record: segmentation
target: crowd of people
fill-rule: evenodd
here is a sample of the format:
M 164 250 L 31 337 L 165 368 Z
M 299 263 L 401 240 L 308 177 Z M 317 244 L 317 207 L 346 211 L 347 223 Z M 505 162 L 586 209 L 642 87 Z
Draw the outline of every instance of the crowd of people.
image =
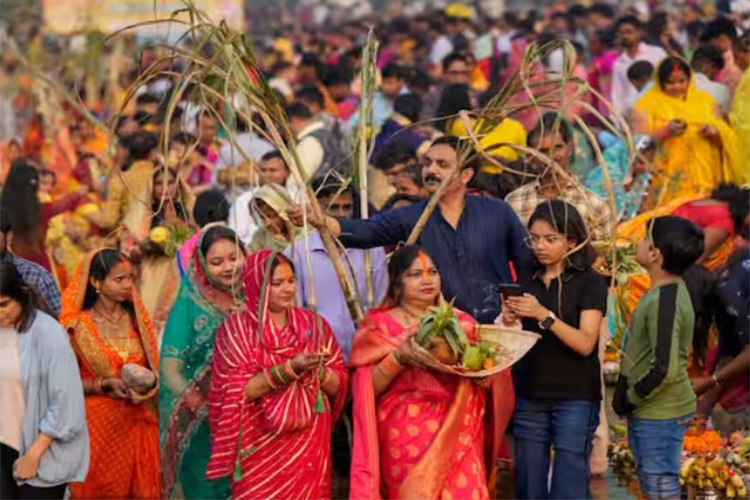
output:
M 298 165 L 275 143 L 259 110 L 247 109 L 228 123 L 217 110 L 243 103 L 207 103 L 179 81 L 180 60 L 165 63 L 156 45 L 141 46 L 97 96 L 80 94 L 87 111 L 65 102 L 55 114 L 34 92 L 33 80 L 12 54 L 2 56 L 0 192 L 0 497 L 16 499 L 155 498 L 376 498 L 485 499 L 588 498 L 592 477 L 606 473 L 608 432 L 602 375 L 603 350 L 616 336 L 624 357 L 612 407 L 627 422 L 641 490 L 647 498 L 680 498 L 679 461 L 684 432 L 694 416 L 731 428 L 748 428 L 750 354 L 750 59 L 748 16 L 729 7 L 686 2 L 672 12 L 651 1 L 635 7 L 557 2 L 544 9 L 495 15 L 462 3 L 408 17 L 391 7 L 382 16 L 324 27 L 282 23 L 256 46 L 264 73 L 293 133 Z M 537 344 L 510 370 L 474 381 L 426 365 L 413 340 L 422 317 L 448 299 L 468 337 L 475 341 L 478 323 L 538 333 Z M 559 40 L 571 43 L 551 50 L 535 68 L 534 84 L 508 99 L 509 115 L 491 128 L 480 114 L 523 66 L 526 50 Z M 361 52 L 371 22 L 380 44 L 375 95 L 361 95 Z M 367 183 L 357 174 L 354 138 L 361 128 L 369 132 Z M 636 266 L 624 282 L 608 255 L 620 246 L 632 247 Z M 19 46 L 65 51 L 65 42 L 39 33 Z M 372 118 L 360 128 L 361 100 L 371 98 Z M 162 67 L 158 77 L 136 86 L 139 75 Z M 340 281 L 347 278 L 363 318 Z M 543 99 L 553 86 L 559 100 Z M 506 292 L 514 282 L 523 293 Z

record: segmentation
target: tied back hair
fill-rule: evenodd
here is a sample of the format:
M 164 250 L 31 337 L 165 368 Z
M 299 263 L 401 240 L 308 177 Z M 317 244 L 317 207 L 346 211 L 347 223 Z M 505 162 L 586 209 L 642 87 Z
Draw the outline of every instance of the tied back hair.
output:
M 528 223 L 529 230 L 538 221 L 545 221 L 559 234 L 573 242 L 574 247 L 565 257 L 565 265 L 580 270 L 589 270 L 597 258 L 596 252 L 591 243 L 584 221 L 577 209 L 567 202 L 560 200 L 547 200 L 537 206 Z M 541 267 L 541 263 L 536 259 L 536 264 Z
M 92 283 L 92 279 L 100 282 L 104 282 L 114 268 L 118 265 L 122 263 L 128 262 L 127 258 L 116 249 L 103 249 L 95 254 L 92 259 L 86 285 L 86 289 L 82 309 L 89 310 L 93 308 L 99 299 L 99 294 L 94 287 Z M 124 301 L 121 305 L 127 310 L 133 320 L 134 327 L 137 327 L 137 322 L 135 316 L 135 308 L 132 301 Z

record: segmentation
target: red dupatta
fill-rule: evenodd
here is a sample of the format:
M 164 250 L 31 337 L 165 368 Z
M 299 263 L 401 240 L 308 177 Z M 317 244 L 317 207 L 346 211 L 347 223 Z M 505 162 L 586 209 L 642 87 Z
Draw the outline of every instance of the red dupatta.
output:
M 232 487 L 232 498 L 285 498 L 306 499 L 330 497 L 330 442 L 332 425 L 342 410 L 345 402 L 347 376 L 340 350 L 327 323 L 310 311 L 295 307 L 289 308 L 286 326 L 282 328 L 275 326 L 268 313 L 268 293 L 272 264 L 277 254 L 268 249 L 250 254 L 243 270 L 247 310 L 231 315 L 217 332 L 209 402 L 209 420 L 211 431 L 211 454 L 206 477 L 212 479 L 231 475 L 238 460 L 242 471 L 241 478 L 235 477 Z M 322 398 L 323 410 L 316 408 L 321 392 L 319 379 L 310 372 L 280 390 L 268 393 L 252 402 L 245 399 L 244 388 L 250 379 L 267 368 L 284 362 L 302 352 L 330 352 L 326 366 L 336 372 L 340 381 L 340 390 L 335 398 Z

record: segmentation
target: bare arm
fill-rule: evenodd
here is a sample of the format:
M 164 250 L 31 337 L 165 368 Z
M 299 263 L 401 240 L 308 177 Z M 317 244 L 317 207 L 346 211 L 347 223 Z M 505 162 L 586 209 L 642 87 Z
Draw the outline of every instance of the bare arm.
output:
M 13 465 L 14 474 L 18 479 L 23 480 L 31 479 L 37 476 L 39 464 L 42 457 L 55 439 L 44 433 L 39 433 L 34 442 L 24 455 L 20 456 Z
M 583 356 L 588 356 L 594 351 L 599 337 L 599 326 L 603 316 L 600 310 L 586 310 L 581 312 L 580 324 L 580 328 L 576 329 L 559 319 L 555 321 L 550 329 L 553 333 L 569 347 Z
M 588 356 L 593 352 L 598 341 L 600 324 L 603 316 L 602 311 L 595 309 L 586 309 L 581 312 L 579 329 L 567 324 L 558 317 L 549 330 L 570 348 L 583 356 Z M 551 311 L 542 306 L 533 295 L 527 293 L 520 297 L 508 297 L 507 303 L 515 314 L 522 317 L 532 318 L 538 321 L 542 321 L 551 315 Z
M 710 228 L 704 228 L 704 245 L 705 249 L 703 254 L 697 263 L 702 263 L 709 259 L 714 252 L 722 245 L 729 235 L 729 234 L 725 229 L 715 228 Z
M 272 388 L 268 382 L 263 372 L 261 372 L 250 379 L 244 389 L 245 394 L 248 400 L 255 400 L 272 391 Z
M 184 364 L 182 360 L 175 358 L 163 358 L 161 365 L 163 376 L 163 381 L 173 394 L 181 394 L 188 387 L 189 383 L 182 375 Z
M 374 367 L 373 374 L 373 384 L 375 395 L 378 396 L 384 392 L 395 378 L 404 368 L 400 363 L 395 354 L 388 354 L 379 364 Z

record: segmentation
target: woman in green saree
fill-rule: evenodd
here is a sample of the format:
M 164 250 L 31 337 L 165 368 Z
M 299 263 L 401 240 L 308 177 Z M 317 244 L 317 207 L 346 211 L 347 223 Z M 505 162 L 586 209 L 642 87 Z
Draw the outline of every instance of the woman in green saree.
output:
M 210 437 L 207 419 L 207 397 L 210 381 L 215 334 L 227 315 L 242 307 L 242 288 L 239 284 L 241 266 L 244 261 L 244 252 L 235 233 L 221 224 L 206 227 L 192 256 L 178 295 L 165 326 L 161 350 L 161 372 L 159 394 L 160 449 L 162 465 L 162 498 L 209 499 L 226 499 L 229 495 L 229 482 L 225 479 L 213 481 L 204 478 L 210 452 Z

